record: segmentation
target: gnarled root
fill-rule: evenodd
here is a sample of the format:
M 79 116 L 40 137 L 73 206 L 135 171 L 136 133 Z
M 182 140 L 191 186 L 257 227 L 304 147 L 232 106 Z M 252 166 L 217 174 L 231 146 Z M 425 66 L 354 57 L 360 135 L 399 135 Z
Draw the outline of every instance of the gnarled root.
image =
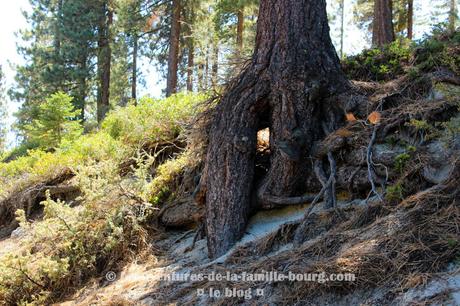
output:
M 325 195 L 326 203 L 326 208 L 331 208 L 336 207 L 335 184 L 336 166 L 335 159 L 330 151 L 327 155 L 330 166 L 330 175 L 328 180 L 323 185 L 322 189 L 311 203 L 309 208 L 306 212 L 294 236 L 294 244 L 299 245 L 303 242 L 304 235 L 305 229 L 308 224 L 307 220 L 310 214 L 315 206 L 324 194 Z

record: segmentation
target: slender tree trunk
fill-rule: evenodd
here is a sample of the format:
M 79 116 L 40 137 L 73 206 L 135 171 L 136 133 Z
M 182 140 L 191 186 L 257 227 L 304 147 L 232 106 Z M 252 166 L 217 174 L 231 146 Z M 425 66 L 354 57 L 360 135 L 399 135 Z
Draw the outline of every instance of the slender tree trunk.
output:
M 218 81 L 218 73 L 219 49 L 219 40 L 220 39 L 216 38 L 214 43 L 213 50 L 214 51 L 212 65 L 212 69 L 211 82 L 213 87 L 215 87 L 217 85 Z
M 195 20 L 195 15 L 193 7 L 191 7 L 190 18 L 188 22 L 189 25 L 188 30 L 189 34 L 188 32 L 189 37 L 187 41 L 188 43 L 187 76 L 187 91 L 192 92 L 193 92 L 193 79 L 194 65 L 195 65 L 194 61 L 195 53 L 194 47 L 193 27 Z
M 250 64 L 237 78 L 227 90 L 216 109 L 201 186 L 206 201 L 206 226 L 209 257 L 219 257 L 229 250 L 244 232 L 252 205 L 269 205 L 272 197 L 289 197 L 303 194 L 306 190 L 306 172 L 311 171 L 309 159 L 314 142 L 323 138 L 325 129 L 334 130 L 343 121 L 343 111 L 338 105 L 335 95 L 348 89 L 348 83 L 340 67 L 339 59 L 330 39 L 325 0 L 262 0 L 260 4 L 255 50 Z M 254 182 L 254 174 L 257 131 L 268 126 L 270 130 L 271 165 L 265 178 L 259 182 Z
M 138 38 L 137 34 L 133 34 L 133 44 L 132 73 L 132 84 L 131 88 L 132 94 L 131 92 L 131 97 L 133 100 L 135 105 L 137 105 L 137 68 L 138 48 Z
M 180 36 L 181 26 L 180 22 L 181 14 L 181 0 L 172 0 L 172 17 L 171 24 L 170 41 L 168 61 L 167 86 L 166 91 L 166 95 L 168 97 L 177 92 L 178 68 L 178 64 Z
M 345 24 L 345 0 L 341 0 L 341 6 L 340 4 L 341 10 L 341 38 L 340 53 L 340 57 L 343 58 L 344 56 L 344 42 Z
M 87 66 L 88 56 L 88 48 L 84 46 L 84 51 L 81 52 L 78 61 L 78 67 L 79 71 L 77 80 L 78 84 L 77 96 L 76 99 L 77 107 L 81 110 L 81 114 L 80 119 L 85 122 L 85 111 L 87 92 L 88 88 L 87 84 L 88 72 Z
M 187 72 L 187 91 L 192 92 L 193 92 L 193 81 L 194 61 L 194 45 L 193 38 L 190 38 L 188 52 Z
M 102 8 L 99 27 L 98 50 L 98 77 L 99 81 L 97 101 L 97 119 L 99 123 L 104 119 L 109 109 L 110 87 L 111 54 L 110 37 L 110 30 L 113 20 L 113 11 L 108 7 L 108 3 L 104 1 Z
M 393 42 L 395 39 L 394 29 L 393 25 L 392 2 L 391 0 L 374 0 L 374 8 L 373 27 L 373 31 L 372 44 L 377 47 L 380 47 L 386 44 Z
M 244 22 L 244 7 L 243 7 L 239 9 L 237 13 L 237 34 L 236 39 L 238 51 L 238 52 L 240 55 L 243 49 L 243 42 Z
M 450 0 L 449 20 L 449 30 L 450 32 L 454 32 L 456 28 L 457 14 L 457 7 L 456 0 Z
M 55 55 L 57 60 L 60 61 L 61 49 L 61 43 L 62 37 L 61 33 L 63 9 L 63 0 L 58 1 L 56 17 L 55 30 L 55 34 L 54 39 L 55 39 L 54 43 Z
M 197 76 L 198 78 L 198 86 L 200 91 L 203 91 L 204 89 L 204 70 L 205 65 L 202 63 L 201 62 L 198 66 Z
M 413 37 L 413 18 L 414 14 L 413 7 L 413 0 L 408 0 L 407 20 L 407 37 L 408 39 L 412 39 Z
M 204 88 L 206 91 L 209 87 L 209 72 L 210 68 L 209 65 L 210 59 L 209 61 L 210 53 L 210 49 L 209 45 L 207 45 L 206 50 L 205 66 L 204 77 Z

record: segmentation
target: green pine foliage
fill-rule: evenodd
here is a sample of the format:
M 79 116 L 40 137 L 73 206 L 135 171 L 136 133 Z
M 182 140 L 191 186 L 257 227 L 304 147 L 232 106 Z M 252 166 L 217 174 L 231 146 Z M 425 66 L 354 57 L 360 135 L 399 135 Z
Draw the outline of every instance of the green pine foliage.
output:
M 73 98 L 62 92 L 58 92 L 58 93 L 51 95 L 44 103 L 40 104 L 38 118 L 34 120 L 31 124 L 26 127 L 28 140 L 32 143 L 37 144 L 40 148 L 50 149 L 58 147 L 62 141 L 72 141 L 82 134 L 82 130 L 81 121 L 77 119 L 79 115 L 79 111 L 74 109 L 72 102 Z

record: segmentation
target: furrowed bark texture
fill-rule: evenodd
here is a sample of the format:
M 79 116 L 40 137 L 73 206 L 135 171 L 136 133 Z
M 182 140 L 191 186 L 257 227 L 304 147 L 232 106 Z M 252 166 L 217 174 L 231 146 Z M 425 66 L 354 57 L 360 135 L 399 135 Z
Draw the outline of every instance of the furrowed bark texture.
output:
M 393 42 L 395 38 L 393 23 L 392 4 L 392 0 L 374 0 L 374 6 L 373 29 L 372 44 L 375 46 L 380 47 L 386 44 Z
M 339 61 L 329 35 L 325 0 L 261 0 L 255 50 L 251 63 L 229 87 L 217 108 L 211 132 L 205 170 L 202 181 L 206 194 L 206 225 L 209 255 L 216 258 L 228 251 L 243 234 L 252 205 L 270 205 L 270 198 L 298 196 L 305 192 L 305 179 L 310 168 L 309 156 L 313 143 L 324 137 L 325 126 L 332 131 L 342 119 L 343 113 L 332 97 L 348 88 L 348 83 L 341 70 Z M 257 131 L 268 126 L 270 128 L 271 166 L 265 178 L 255 187 L 254 171 Z

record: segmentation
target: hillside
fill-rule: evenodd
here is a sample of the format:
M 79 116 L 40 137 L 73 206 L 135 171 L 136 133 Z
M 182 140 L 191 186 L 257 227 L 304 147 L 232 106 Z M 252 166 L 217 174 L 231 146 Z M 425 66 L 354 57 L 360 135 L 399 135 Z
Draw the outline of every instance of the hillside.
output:
M 320 182 L 313 171 L 303 173 L 308 180 L 308 192 L 297 205 L 281 204 L 254 208 L 243 238 L 224 255 L 214 259 L 208 257 L 200 180 L 206 159 L 211 124 L 222 96 L 218 94 L 177 94 L 162 100 L 144 98 L 135 106 L 121 107 L 109 113 L 99 128 L 76 139 L 62 142 L 58 148 L 11 152 L 0 165 L 0 305 L 400 305 L 456 305 L 460 304 L 460 43 L 460 32 L 449 34 L 439 33 L 416 44 L 394 43 L 383 49 L 371 49 L 343 61 L 343 69 L 351 81 L 354 91 L 341 99 L 347 120 L 340 127 L 315 144 L 312 156 L 333 159 Z M 258 273 L 270 272 L 323 275 L 312 281 L 220 280 L 170 281 L 171 273 L 196 275 Z M 270 129 L 263 129 L 258 133 L 254 180 L 259 181 L 266 175 L 270 162 Z M 333 181 L 336 206 L 331 209 L 322 198 L 329 180 Z M 347 281 L 319 279 L 335 274 L 354 277 Z M 224 293 L 232 290 L 233 297 L 217 297 L 215 291 Z

